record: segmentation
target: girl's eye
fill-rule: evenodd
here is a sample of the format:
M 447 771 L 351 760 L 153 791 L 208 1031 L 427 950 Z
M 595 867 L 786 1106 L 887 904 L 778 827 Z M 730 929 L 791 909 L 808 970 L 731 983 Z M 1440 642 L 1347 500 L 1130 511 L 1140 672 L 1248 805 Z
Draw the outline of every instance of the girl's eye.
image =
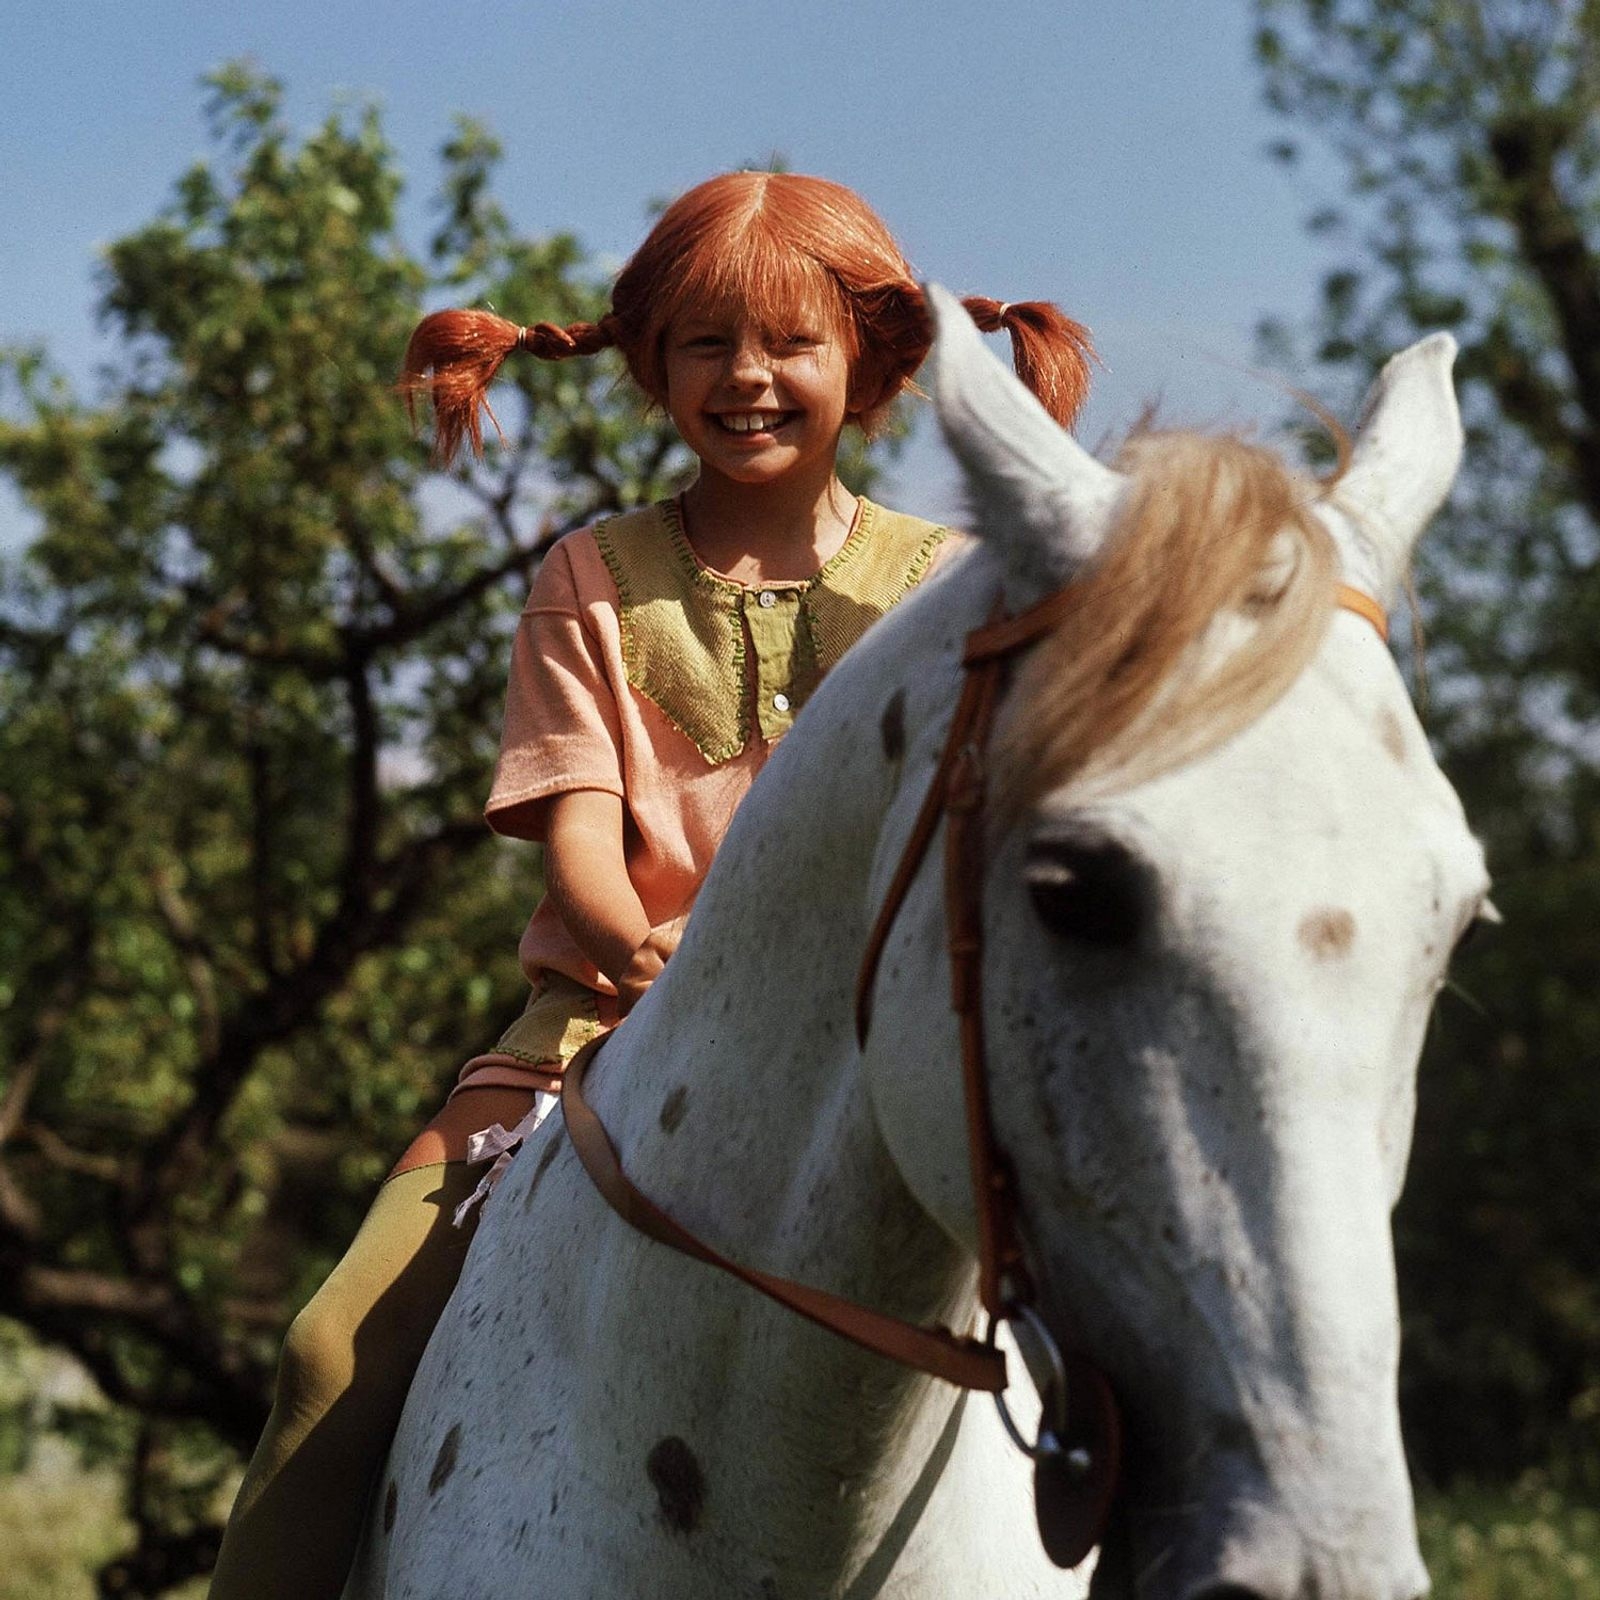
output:
M 710 328 L 697 332 L 684 331 L 675 336 L 674 342 L 677 348 L 684 350 L 700 350 L 720 348 L 728 342 L 725 335 Z

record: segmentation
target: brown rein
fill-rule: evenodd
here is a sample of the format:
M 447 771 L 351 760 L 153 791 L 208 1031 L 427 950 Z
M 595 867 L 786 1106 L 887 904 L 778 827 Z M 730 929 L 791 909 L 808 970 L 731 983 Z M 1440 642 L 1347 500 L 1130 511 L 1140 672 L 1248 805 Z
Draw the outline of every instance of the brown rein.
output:
M 991 1321 L 987 1342 L 936 1326 L 913 1325 L 818 1289 L 739 1264 L 702 1242 L 642 1193 L 625 1174 L 607 1132 L 583 1095 L 583 1078 L 605 1036 L 579 1051 L 563 1076 L 562 1109 L 578 1157 L 606 1201 L 630 1225 L 662 1243 L 729 1273 L 801 1315 L 875 1353 L 966 1388 L 1001 1394 L 1007 1384 L 1005 1358 L 992 1342 L 997 1323 L 1023 1317 L 1036 1323 L 1031 1311 L 1033 1289 L 1017 1234 L 1015 1185 L 1011 1164 L 993 1135 L 982 1022 L 982 820 L 985 749 L 1007 660 L 1056 626 L 1079 598 L 1071 585 L 1011 618 L 999 613 L 967 636 L 963 657 L 964 683 L 939 762 L 865 948 L 855 991 L 858 1040 L 866 1042 L 875 974 L 893 923 L 941 819 L 946 822 L 945 893 L 953 1007 L 959 1019 L 964 1093 L 978 1233 L 980 1299 Z M 1110 1429 L 1109 1464 L 1098 1462 L 1094 1517 L 1102 1521 L 1115 1472 L 1115 1415 L 1101 1416 L 1101 1440 Z M 1379 603 L 1360 591 L 1340 584 L 1337 604 L 1367 620 L 1386 639 L 1386 617 Z M 1115 1411 L 1105 1381 L 1078 1356 L 1068 1353 L 1074 1383 L 1090 1389 L 1102 1413 Z
M 923 1327 L 883 1314 L 833 1294 L 732 1261 L 683 1227 L 639 1190 L 625 1174 L 606 1130 L 581 1092 L 584 1073 L 607 1036 L 602 1034 L 573 1057 L 562 1079 L 561 1109 L 576 1153 L 601 1195 L 626 1222 L 647 1236 L 730 1274 L 789 1309 L 875 1353 L 965 1388 L 999 1392 L 1007 1385 L 1004 1358 L 997 1350 L 941 1326 Z

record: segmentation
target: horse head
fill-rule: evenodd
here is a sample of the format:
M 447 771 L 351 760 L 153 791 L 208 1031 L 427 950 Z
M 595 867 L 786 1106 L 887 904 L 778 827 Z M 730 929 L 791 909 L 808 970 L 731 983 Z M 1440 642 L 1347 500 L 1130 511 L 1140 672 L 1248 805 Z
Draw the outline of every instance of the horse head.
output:
M 995 1128 L 1016 1169 L 1021 1229 L 1040 1314 L 1059 1343 L 1087 1352 L 1111 1378 L 1128 1420 L 1127 1480 L 1095 1578 L 1095 1594 L 1157 1600 L 1407 1600 L 1426 1591 L 1395 1401 L 1399 1336 L 1390 1221 L 1406 1168 L 1423 1031 L 1453 948 L 1485 908 L 1485 865 L 1373 623 L 1334 604 L 1341 582 L 1387 606 L 1402 582 L 1411 548 L 1451 484 L 1462 451 L 1448 336 L 1434 335 L 1393 359 L 1374 386 L 1344 474 L 1329 491 L 1242 442 L 1152 437 L 1117 471 L 1080 450 L 987 350 L 957 303 L 931 290 L 939 325 L 932 385 L 944 430 L 968 477 L 977 529 L 1012 611 L 1067 583 L 1083 592 L 1063 631 L 1035 647 L 1008 689 L 997 734 L 984 906 L 989 1071 Z M 883 1139 L 920 1204 L 958 1241 L 975 1233 L 957 1084 L 890 1046 L 870 1045 L 865 1059 Z M 936 884 L 914 896 L 874 1025 L 884 1038 L 926 1010 L 941 924 Z

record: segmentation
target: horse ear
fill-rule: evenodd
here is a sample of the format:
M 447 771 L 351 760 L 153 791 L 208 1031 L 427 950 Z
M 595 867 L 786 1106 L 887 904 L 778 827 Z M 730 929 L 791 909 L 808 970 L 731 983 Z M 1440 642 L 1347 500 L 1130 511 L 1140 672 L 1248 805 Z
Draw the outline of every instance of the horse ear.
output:
M 1459 467 L 1463 448 L 1463 427 L 1451 377 L 1457 341 L 1443 332 L 1429 335 L 1390 359 L 1367 393 L 1349 467 L 1329 499 L 1349 523 L 1351 579 L 1386 604 L 1392 601 L 1403 579 L 1412 550 L 1424 527 L 1446 498 Z
M 990 352 L 961 302 L 936 283 L 924 287 L 937 332 L 931 359 L 933 396 L 944 434 L 967 475 L 976 532 L 1002 552 L 1012 578 L 1010 602 L 1022 604 L 1064 584 L 1098 551 L 1110 524 L 1112 506 L 1123 484 L 1121 476 L 1091 457 L 1053 420 L 1020 380 Z

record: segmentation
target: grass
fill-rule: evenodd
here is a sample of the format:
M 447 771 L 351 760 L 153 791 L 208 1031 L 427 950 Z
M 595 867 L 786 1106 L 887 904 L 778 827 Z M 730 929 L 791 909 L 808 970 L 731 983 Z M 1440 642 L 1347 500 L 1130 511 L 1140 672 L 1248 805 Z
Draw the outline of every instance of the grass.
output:
M 132 1525 L 121 1516 L 119 1484 L 110 1473 L 85 1474 L 77 1465 L 76 1452 L 60 1441 L 43 1441 L 27 1471 L 0 1477 L 0 1547 L 6 1554 L 0 1565 L 0 1600 L 94 1600 L 93 1570 L 132 1540 Z
M 1418 1513 L 1424 1558 L 1433 1577 L 1435 1600 L 1600 1600 L 1600 1512 L 1566 1497 L 1535 1474 L 1513 1488 L 1464 1488 L 1422 1500 Z

